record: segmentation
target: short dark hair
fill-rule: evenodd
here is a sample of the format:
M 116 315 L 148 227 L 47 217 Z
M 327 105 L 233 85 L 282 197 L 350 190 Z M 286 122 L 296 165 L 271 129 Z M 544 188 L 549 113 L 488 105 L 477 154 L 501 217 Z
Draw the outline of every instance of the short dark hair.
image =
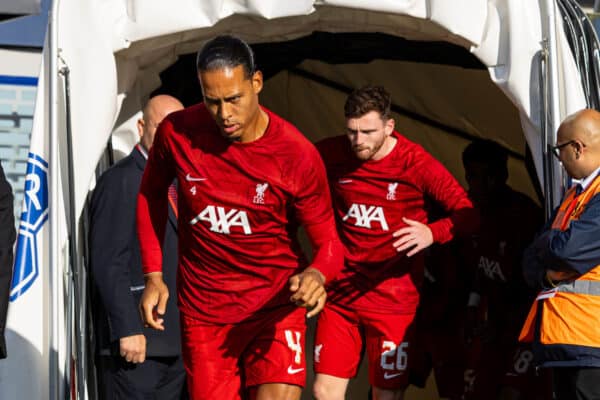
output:
M 244 66 L 245 78 L 249 79 L 253 76 L 255 69 L 254 54 L 250 46 L 244 41 L 234 36 L 228 35 L 220 35 L 206 42 L 197 54 L 196 65 L 198 71 L 207 71 L 228 68 L 234 68 L 240 65 Z
M 386 120 L 390 118 L 391 103 L 391 95 L 381 86 L 365 86 L 352 92 L 348 97 L 345 103 L 344 109 L 345 117 L 348 118 L 359 118 L 372 111 L 378 112 L 383 120 Z
M 507 166 L 508 160 L 508 151 L 497 142 L 487 139 L 476 139 L 467 146 L 462 154 L 463 167 L 470 163 L 480 163 L 486 165 L 489 169 L 490 173 L 496 177 L 504 181 L 508 178 L 508 170 Z

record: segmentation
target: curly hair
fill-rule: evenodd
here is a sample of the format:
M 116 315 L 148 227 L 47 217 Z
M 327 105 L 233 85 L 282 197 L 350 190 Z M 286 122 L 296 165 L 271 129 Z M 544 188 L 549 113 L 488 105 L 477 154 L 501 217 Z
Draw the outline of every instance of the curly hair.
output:
M 345 118 L 359 118 L 372 111 L 378 112 L 383 120 L 386 120 L 390 118 L 391 101 L 391 95 L 381 86 L 366 86 L 352 92 L 347 99 L 344 108 Z

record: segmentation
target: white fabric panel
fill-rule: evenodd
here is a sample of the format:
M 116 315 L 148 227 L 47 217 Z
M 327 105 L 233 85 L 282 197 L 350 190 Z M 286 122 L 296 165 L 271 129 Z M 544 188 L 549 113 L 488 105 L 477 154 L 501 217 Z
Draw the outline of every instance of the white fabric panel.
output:
M 73 156 L 75 168 L 76 215 L 80 214 L 84 204 L 89 184 L 97 162 L 106 144 L 107 139 L 112 129 L 118 112 L 117 105 L 117 74 L 111 40 L 120 23 L 112 8 L 108 7 L 102 2 L 92 2 L 76 0 L 61 0 L 59 15 L 59 47 L 61 51 L 60 57 L 67 63 L 70 72 L 71 116 L 74 149 Z M 59 123 L 65 124 L 65 115 L 58 115 Z M 63 65 L 59 61 L 59 68 Z M 67 171 L 63 171 L 65 178 Z
M 438 23 L 450 32 L 467 39 L 474 44 L 480 43 L 486 29 L 486 22 L 488 10 L 487 2 L 483 1 L 461 0 L 429 0 L 428 5 L 431 11 L 431 20 Z
M 147 95 L 158 83 L 158 72 L 174 61 L 178 55 L 196 51 L 203 41 L 216 33 L 233 32 L 253 42 L 278 41 L 300 37 L 315 30 L 383 32 L 415 40 L 442 40 L 468 47 L 489 67 L 491 77 L 516 105 L 522 114 L 529 142 L 539 151 L 539 116 L 534 115 L 539 106 L 537 86 L 536 57 L 541 49 L 542 27 L 539 2 L 516 0 L 406 0 L 402 1 L 330 0 L 317 1 L 301 0 L 284 2 L 275 0 L 173 0 L 166 2 L 159 0 L 114 0 L 87 2 L 65 0 L 60 3 L 61 28 L 60 46 L 72 72 L 73 128 L 76 135 L 83 135 L 89 149 L 84 157 L 76 155 L 78 165 L 77 186 L 77 211 L 81 210 L 86 191 L 81 189 L 91 180 L 93 168 L 117 114 L 121 100 L 137 105 L 141 101 L 130 97 Z M 581 106 L 582 93 L 577 80 L 573 79 L 563 86 L 561 111 L 567 113 Z M 568 52 L 563 51 L 560 60 L 563 77 L 577 77 Z M 540 151 L 535 154 L 536 165 L 541 166 Z M 117 72 L 113 53 L 118 51 L 118 68 Z M 75 147 L 80 148 L 83 141 L 75 137 Z M 563 48 L 565 38 L 559 36 Z M 121 78 L 121 67 L 126 74 Z
M 158 83 L 158 72 L 174 61 L 178 55 L 195 51 L 204 40 L 217 33 L 235 33 L 253 42 L 263 42 L 287 40 L 309 34 L 315 30 L 334 32 L 381 32 L 416 40 L 443 40 L 469 48 L 488 67 L 491 78 L 517 107 L 528 142 L 532 145 L 537 166 L 541 167 L 539 96 L 537 64 L 545 29 L 543 1 L 501 0 L 295 0 L 90 0 L 60 0 L 58 16 L 60 57 L 70 69 L 72 121 L 75 171 L 75 213 L 80 216 L 96 165 L 121 109 L 125 110 L 123 122 L 134 115 L 142 100 Z M 584 103 L 578 74 L 563 34 L 558 32 L 559 119 L 582 107 Z M 407 101 L 421 101 L 410 106 L 461 128 L 477 132 L 476 116 L 459 110 L 453 118 L 442 113 L 444 101 L 449 104 L 444 111 L 453 111 L 452 104 L 442 97 L 433 95 L 428 98 L 412 98 Z M 59 268 L 66 268 L 67 257 L 65 211 L 62 200 L 68 193 L 59 192 L 58 217 L 53 223 L 59 224 L 58 237 L 52 239 L 61 255 Z M 58 97 L 62 163 L 58 178 L 65 182 L 65 98 Z M 429 141 L 424 144 L 443 157 L 442 146 L 455 153 L 463 146 L 460 141 L 444 144 L 437 143 L 433 133 L 422 128 Z M 35 129 L 46 133 L 47 110 L 40 105 L 36 107 Z M 47 372 L 31 367 L 31 373 L 37 377 L 37 388 L 47 389 Z M 321 96 L 316 104 L 333 111 L 338 107 Z M 25 357 L 33 360 L 41 357 L 36 344 Z M 40 86 L 38 99 L 48 99 L 48 86 Z M 435 93 L 436 87 L 427 81 L 421 83 Z M 63 361 L 69 358 L 60 347 L 59 356 Z M 42 297 L 41 287 L 30 293 Z M 352 81 L 356 82 L 355 72 L 349 71 Z M 62 326 L 58 333 L 61 338 L 65 335 Z M 47 398 L 36 394 L 26 398 Z M 60 284 L 54 289 L 62 293 L 63 288 Z M 399 116 L 399 123 L 410 123 Z M 288 111 L 292 113 L 296 110 L 290 104 Z M 44 71 L 49 66 L 44 59 Z
M 563 117 L 571 114 L 581 109 L 586 107 L 586 104 L 578 71 L 564 32 L 562 29 L 557 29 L 558 40 L 559 72 L 558 82 L 559 86 L 559 95 L 558 93 L 560 112 Z M 556 25 L 560 27 L 562 22 L 561 17 L 557 15 Z
M 313 0 L 297 0 L 283 2 L 279 0 L 182 0 L 175 1 L 150 0 L 129 0 L 127 10 L 130 21 L 128 28 L 128 41 L 135 41 L 157 36 L 212 26 L 218 22 L 234 14 L 259 16 L 268 19 L 310 14 L 313 10 Z
M 404 14 L 423 19 L 428 18 L 429 15 L 428 10 L 430 6 L 431 0 L 424 1 L 422 0 L 380 0 L 376 1 L 368 0 L 324 0 L 323 4 L 347 8 L 352 8 L 384 12 L 398 14 Z

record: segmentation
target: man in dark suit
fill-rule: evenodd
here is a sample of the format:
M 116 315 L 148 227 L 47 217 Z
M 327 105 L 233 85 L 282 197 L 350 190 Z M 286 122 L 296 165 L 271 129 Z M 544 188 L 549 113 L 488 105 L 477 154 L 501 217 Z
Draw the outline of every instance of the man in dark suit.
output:
M 13 246 L 15 239 L 15 230 L 13 208 L 13 198 L 12 189 L 6 178 L 1 165 L 0 166 L 0 359 L 7 358 L 7 353 L 4 334 L 7 315 L 8 304 L 12 273 L 13 261 Z
M 90 248 L 92 277 L 98 297 L 94 303 L 95 321 L 99 355 L 99 388 L 101 399 L 180 399 L 185 395 L 185 373 L 181 357 L 179 319 L 176 302 L 169 301 L 165 317 L 167 329 L 162 331 L 145 328 L 137 309 L 144 284 L 136 226 L 136 200 L 146 161 L 158 125 L 166 115 L 183 108 L 182 104 L 173 97 L 161 95 L 150 99 L 143 111 L 143 118 L 138 121 L 140 141 L 128 156 L 106 171 L 99 180 L 93 195 L 90 210 Z M 164 260 L 164 279 L 174 294 L 177 265 L 177 244 L 176 195 L 170 190 L 170 210 L 163 248 Z

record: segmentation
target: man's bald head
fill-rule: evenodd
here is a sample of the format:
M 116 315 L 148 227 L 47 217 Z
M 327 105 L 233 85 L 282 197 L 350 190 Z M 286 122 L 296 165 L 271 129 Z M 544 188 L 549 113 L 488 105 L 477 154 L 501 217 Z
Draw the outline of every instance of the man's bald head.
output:
M 585 178 L 600 166 L 600 112 L 590 109 L 583 109 L 567 117 L 560 125 L 557 136 L 557 145 L 560 149 L 559 156 L 568 174 L 575 179 Z
M 559 128 L 559 135 L 561 130 L 568 130 L 568 133 L 578 137 L 582 140 L 590 143 L 600 141 L 600 112 L 592 109 L 583 109 L 569 116 L 564 120 Z
M 159 95 L 150 99 L 143 108 L 143 115 L 142 119 L 139 119 L 137 124 L 140 137 L 140 142 L 146 150 L 150 150 L 153 142 L 157 127 L 164 118 L 169 114 L 184 108 L 182 103 L 174 97 L 167 95 Z

